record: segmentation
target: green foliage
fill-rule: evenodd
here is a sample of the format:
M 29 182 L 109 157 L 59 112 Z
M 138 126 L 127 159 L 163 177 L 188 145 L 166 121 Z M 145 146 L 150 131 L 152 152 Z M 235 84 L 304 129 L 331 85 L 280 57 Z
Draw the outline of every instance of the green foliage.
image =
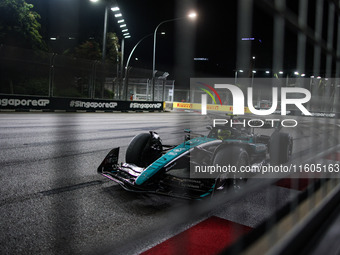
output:
M 72 97 L 79 98 L 83 96 L 81 94 L 76 88 L 72 87 L 67 87 L 65 88 L 55 88 L 54 91 L 54 96 L 65 97 Z
M 43 40 L 39 30 L 41 26 L 37 19 L 40 19 L 40 15 L 34 11 L 32 11 L 33 5 L 25 2 L 25 0 L 0 0 L 0 43 L 20 47 L 35 49 L 35 50 L 40 49 L 46 50 L 46 45 Z
M 121 58 L 121 54 L 119 51 L 120 47 L 119 40 L 116 34 L 114 33 L 109 32 L 107 35 L 107 60 L 111 62 L 116 63 L 117 61 L 117 56 L 119 61 Z
M 94 41 L 87 41 L 75 48 L 73 56 L 77 58 L 89 59 L 90 60 L 99 60 L 101 57 L 101 52 L 100 47 L 98 43 Z
M 36 95 L 47 96 L 48 94 L 48 79 L 40 78 L 35 78 L 37 79 L 33 79 L 23 82 L 25 83 L 18 84 L 15 92 L 18 94 L 32 95 Z
M 76 58 L 92 60 L 101 60 L 102 58 L 102 49 L 99 43 L 93 40 L 89 41 L 86 41 L 81 44 L 77 47 L 73 49 L 70 49 L 64 52 L 65 55 L 68 55 Z M 116 34 L 114 33 L 109 32 L 107 35 L 107 47 L 106 62 L 110 62 L 116 64 L 117 62 L 117 56 L 119 62 L 121 58 L 121 56 L 119 40 Z
M 2 85 L 0 88 L 0 93 L 11 94 L 35 95 L 46 96 L 48 95 L 48 79 L 46 78 L 34 78 L 20 77 L 15 78 L 17 79 L 8 78 L 10 79 L 0 80 L 0 81 Z

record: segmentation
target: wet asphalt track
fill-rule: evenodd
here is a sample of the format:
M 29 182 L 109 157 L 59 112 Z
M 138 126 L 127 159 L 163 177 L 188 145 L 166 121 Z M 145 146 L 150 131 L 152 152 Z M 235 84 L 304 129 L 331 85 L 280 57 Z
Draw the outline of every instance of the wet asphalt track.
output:
M 154 195 L 134 194 L 125 191 L 119 186 L 96 173 L 96 169 L 111 148 L 121 146 L 121 160 L 123 160 L 126 147 L 134 135 L 151 130 L 157 131 L 165 144 L 175 144 L 183 141 L 183 129 L 197 124 L 201 126 L 209 123 L 208 119 L 195 114 L 190 117 L 185 113 L 71 113 L 1 113 L 0 118 L 0 160 L 1 164 L 0 179 L 0 246 L 1 254 L 87 254 L 100 253 L 115 244 L 124 245 L 126 239 L 131 245 L 131 237 L 145 235 L 165 222 L 168 216 L 189 202 L 183 200 Z M 297 191 L 276 187 L 270 187 L 266 190 L 250 195 L 239 201 L 214 210 L 210 213 L 248 226 L 254 227 L 293 196 Z M 333 120 L 323 119 L 301 118 L 298 128 L 290 131 L 294 138 L 294 158 L 307 157 L 338 144 L 339 134 L 339 123 Z M 181 230 L 177 229 L 170 233 L 163 233 L 151 240 L 140 241 L 128 251 L 135 253 L 143 251 Z M 275 194 L 275 198 L 268 200 L 268 194 Z

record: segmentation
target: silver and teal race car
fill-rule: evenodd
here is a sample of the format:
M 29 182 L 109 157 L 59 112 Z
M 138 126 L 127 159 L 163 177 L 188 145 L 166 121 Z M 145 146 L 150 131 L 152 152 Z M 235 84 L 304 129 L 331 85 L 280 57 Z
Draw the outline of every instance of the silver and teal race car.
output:
M 216 171 L 212 173 L 206 170 L 215 166 L 236 169 L 247 166 L 251 169 L 256 166 L 272 164 L 278 165 L 288 162 L 292 154 L 293 140 L 289 134 L 280 132 L 282 126 L 278 123 L 271 135 L 255 134 L 255 128 L 237 128 L 227 124 L 208 127 L 209 131 L 208 135 L 193 134 L 190 130 L 185 130 L 184 142 L 178 145 L 164 145 L 158 134 L 153 131 L 136 135 L 129 144 L 126 153 L 124 163 L 119 163 L 118 159 L 119 153 L 119 147 L 110 151 L 98 168 L 98 173 L 116 182 L 128 191 L 153 193 L 189 199 L 200 199 L 218 192 L 224 192 L 241 187 L 246 182 L 247 177 L 237 171 L 220 173 Z M 269 128 L 268 124 L 261 128 Z M 201 170 L 198 174 L 197 169 Z

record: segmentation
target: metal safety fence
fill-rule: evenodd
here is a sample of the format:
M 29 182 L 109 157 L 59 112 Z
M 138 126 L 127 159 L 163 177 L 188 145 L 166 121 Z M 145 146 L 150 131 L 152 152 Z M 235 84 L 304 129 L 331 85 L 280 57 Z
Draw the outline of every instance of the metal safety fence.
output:
M 10 95 L 20 95 L 58 97 L 66 97 L 100 99 L 127 100 L 157 100 L 162 101 L 166 100 L 173 101 L 174 81 L 162 77 L 162 72 L 156 77 L 155 86 L 155 90 L 152 89 L 152 82 L 149 81 L 152 77 L 152 71 L 146 69 L 130 68 L 127 76 L 123 78 L 118 65 L 94 60 L 79 59 L 68 56 L 51 53 L 30 50 L 3 45 L 0 45 L 0 93 Z M 153 99 L 153 91 L 156 95 Z
M 213 199 L 188 204 L 168 215 L 163 224 L 155 226 L 146 233 L 136 234 L 129 242 L 117 243 L 103 252 L 118 254 L 127 253 L 131 254 L 140 253 L 135 247 L 144 247 L 145 254 L 152 254 L 154 248 L 163 244 L 150 247 L 154 240 L 169 240 L 169 236 L 177 236 L 183 238 L 178 244 L 176 251 L 185 253 L 198 244 L 190 241 L 191 235 L 181 235 L 187 233 L 187 229 L 214 215 L 222 215 L 226 219 L 252 227 L 251 231 L 219 251 L 222 254 L 323 254 L 339 251 L 339 246 L 334 245 L 338 237 L 329 232 L 339 227 L 340 177 L 337 169 L 335 175 L 324 175 L 320 172 L 334 173 L 334 166 L 339 167 L 340 138 L 339 121 L 335 118 L 323 118 L 313 114 L 309 116 L 298 116 L 292 117 L 298 124 L 297 128 L 285 129 L 293 138 L 294 144 L 291 160 L 282 166 L 299 170 L 294 172 L 276 171 L 268 178 L 260 175 L 251 180 L 240 189 L 216 195 Z M 266 100 L 271 103 L 270 99 L 259 91 L 271 90 L 275 86 L 280 89 L 284 87 L 304 88 L 311 92 L 311 98 L 305 106 L 309 111 L 321 113 L 340 113 L 340 2 L 336 0 L 295 1 L 277 0 L 239 0 L 237 4 L 237 36 L 235 72 L 234 85 L 240 83 L 243 77 L 241 71 L 250 70 L 245 88 L 254 86 L 255 99 L 260 107 L 261 101 Z M 256 50 L 249 40 L 246 44 L 241 38 L 250 36 L 257 27 L 253 27 L 254 19 L 260 17 L 267 24 L 266 33 L 272 34 L 272 46 L 261 51 L 272 57 L 269 64 L 272 80 L 280 79 L 279 86 L 275 81 L 263 88 L 256 86 L 254 78 L 260 77 L 260 70 L 255 68 L 252 60 Z M 198 117 L 189 113 L 188 119 L 192 118 L 192 130 L 201 131 L 214 120 L 226 117 L 217 113 Z M 191 102 L 196 96 L 200 102 L 202 91 L 188 91 L 184 90 L 175 95 L 176 102 Z M 221 93 L 221 96 L 232 104 L 231 95 Z M 292 60 L 290 69 L 286 65 L 287 56 Z M 239 231 L 240 225 L 229 234 L 233 235 Z M 169 241 L 162 247 L 169 248 Z M 281 120 L 284 116 L 272 117 Z M 212 98 L 208 103 L 214 104 Z
M 340 121 L 335 118 L 321 118 L 312 115 L 288 117 L 297 123 L 296 127 L 283 129 L 292 136 L 293 144 L 291 159 L 269 175 L 260 173 L 254 178 L 247 181 L 242 187 L 215 194 L 211 199 L 207 198 L 182 204 L 165 214 L 163 224 L 153 225 L 151 216 L 149 229 L 138 233 L 138 222 L 133 221 L 135 212 L 128 211 L 122 204 L 119 210 L 126 210 L 127 217 L 135 227 L 136 233 L 130 233 L 126 241 L 114 243 L 114 237 L 110 235 L 113 243 L 96 250 L 92 253 L 109 254 L 139 254 L 147 251 L 209 218 L 216 215 L 235 224 L 225 236 L 232 237 L 233 242 L 226 244 L 219 252 L 225 254 L 329 254 L 330 244 L 337 244 L 339 239 L 328 235 L 332 226 L 338 226 L 340 194 L 340 175 L 339 171 L 340 157 Z M 299 87 L 311 90 L 312 98 L 306 109 L 321 112 L 340 112 L 339 94 L 340 78 L 340 2 L 335 0 L 300 0 L 296 1 L 280 0 L 238 0 L 237 5 L 237 35 L 235 72 L 234 86 L 242 81 L 240 70 L 250 70 L 250 75 L 255 77 L 260 71 L 255 69 L 252 59 L 255 49 L 250 41 L 241 41 L 242 37 L 251 35 L 255 28 L 254 18 L 260 16 L 269 26 L 266 32 L 272 35 L 272 47 L 261 50 L 270 56 L 270 72 L 278 77 L 286 72 L 285 58 L 288 54 L 293 61 L 295 70 L 292 74 L 295 78 L 285 75 L 279 87 Z M 0 94 L 28 94 L 51 96 L 98 98 L 130 98 L 134 100 L 149 100 L 150 91 L 154 91 L 153 97 L 158 99 L 190 103 L 192 95 L 184 90 L 174 90 L 173 83 L 160 79 L 153 88 L 148 76 L 137 75 L 141 70 L 131 70 L 128 80 L 123 81 L 115 78 L 119 76 L 115 66 L 106 65 L 99 62 L 78 60 L 51 54 L 37 55 L 33 52 L 2 46 L 0 50 Z M 214 114 L 203 115 L 187 113 L 178 123 L 181 128 L 185 123 L 193 130 L 207 134 L 206 126 L 211 124 L 214 119 L 224 119 L 225 115 Z M 179 254 L 187 253 L 190 246 L 200 246 L 197 242 L 190 242 L 190 236 L 184 236 L 175 246 Z M 247 87 L 254 85 L 257 101 L 270 100 L 258 91 L 271 89 L 274 84 L 262 89 L 251 83 Z M 56 210 L 75 208 L 71 200 L 64 199 L 56 206 Z M 152 207 L 152 197 L 147 204 L 134 203 L 133 207 Z M 165 124 L 162 128 L 172 135 L 179 134 Z M 251 229 L 242 235 L 238 235 L 240 228 L 245 226 Z M 221 94 L 228 103 L 233 103 L 229 94 Z M 168 205 L 164 203 L 155 210 L 166 210 Z M 225 232 L 209 233 L 215 238 Z M 270 118 L 282 120 L 283 116 L 271 116 Z M 150 211 L 146 209 L 143 216 L 150 216 Z M 207 237 L 202 235 L 198 242 L 203 241 Z M 116 217 L 113 213 L 104 217 Z M 254 149 L 263 149 L 262 145 Z M 193 96 L 199 98 L 201 93 Z M 136 126 L 137 130 L 145 128 Z M 302 80 L 308 78 L 308 83 Z M 219 244 L 212 242 L 212 246 Z

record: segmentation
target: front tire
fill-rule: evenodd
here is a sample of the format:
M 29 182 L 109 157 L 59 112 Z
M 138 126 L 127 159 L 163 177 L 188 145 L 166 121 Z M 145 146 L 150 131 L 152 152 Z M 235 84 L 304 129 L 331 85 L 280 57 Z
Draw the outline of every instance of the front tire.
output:
M 125 157 L 126 159 L 126 163 L 130 163 L 135 164 L 135 165 L 140 167 L 144 167 L 144 161 L 142 157 L 143 153 L 143 152 L 151 136 L 149 133 L 142 133 L 137 135 L 133 138 L 128 146 Z
M 160 139 L 158 135 L 154 132 L 150 131 L 150 133 L 142 133 L 134 137 L 130 143 L 127 149 L 125 159 L 126 157 L 126 163 L 130 163 L 140 167 L 146 167 L 159 158 L 162 154 L 162 144 Z

